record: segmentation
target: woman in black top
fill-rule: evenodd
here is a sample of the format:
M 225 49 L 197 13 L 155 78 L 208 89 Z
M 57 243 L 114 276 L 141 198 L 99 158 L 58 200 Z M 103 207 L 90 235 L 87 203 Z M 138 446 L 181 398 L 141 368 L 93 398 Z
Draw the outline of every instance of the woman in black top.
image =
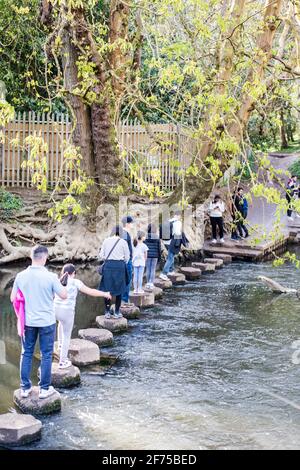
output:
M 161 258 L 161 243 L 160 239 L 158 235 L 158 230 L 155 224 L 149 224 L 147 231 L 147 237 L 144 242 L 148 248 L 146 264 L 146 274 L 147 280 L 146 289 L 153 289 L 157 263 Z

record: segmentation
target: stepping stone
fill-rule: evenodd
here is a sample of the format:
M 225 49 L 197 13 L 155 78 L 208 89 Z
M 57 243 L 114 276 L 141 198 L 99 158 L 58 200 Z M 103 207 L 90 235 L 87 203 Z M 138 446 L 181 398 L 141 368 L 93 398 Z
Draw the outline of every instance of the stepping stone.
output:
M 192 280 L 199 279 L 202 273 L 201 269 L 200 269 L 193 267 L 182 267 L 181 269 L 180 267 L 180 272 L 185 275 L 186 279 L 188 280 Z
M 70 341 L 69 351 L 68 356 L 74 366 L 83 367 L 98 363 L 100 362 L 100 351 L 98 346 L 94 343 L 90 341 L 82 339 L 75 338 Z M 57 346 L 58 344 L 56 341 L 55 346 L 55 355 L 58 356 Z
M 173 285 L 171 280 L 165 280 L 158 278 L 157 277 L 154 281 L 154 286 L 157 287 L 158 287 L 164 290 L 165 289 L 171 288 L 172 286 Z
M 15 390 L 13 399 L 15 404 L 22 412 L 26 414 L 41 415 L 48 415 L 61 410 L 61 398 L 59 392 L 57 391 L 47 398 L 43 399 L 39 399 L 39 387 L 35 386 L 30 394 L 27 398 L 21 398 L 21 389 Z
M 201 270 L 203 274 L 204 273 L 211 273 L 215 272 L 216 266 L 217 265 L 209 263 L 193 262 L 192 265 L 194 267 Z
M 130 296 L 129 298 L 131 303 L 140 308 L 146 308 L 153 307 L 155 303 L 154 293 L 152 292 L 146 292 L 146 290 L 144 294 L 135 294 L 132 292 L 130 292 Z
M 152 292 L 154 295 L 155 300 L 160 299 L 163 297 L 163 289 L 162 289 L 158 287 L 157 288 L 155 285 L 153 289 L 149 289 L 145 288 L 146 293 L 147 292 L 151 292 L 150 293 Z
M 101 351 L 101 358 L 100 362 L 102 366 L 112 367 L 110 366 L 112 366 L 118 361 L 119 357 L 118 355 L 112 354 L 102 353 Z
M 96 328 L 89 328 L 87 329 L 82 329 L 78 331 L 78 334 L 79 338 L 91 341 L 99 346 L 99 347 L 110 346 L 113 344 L 113 334 L 108 330 Z
M 52 365 L 52 377 L 51 382 L 54 387 L 61 388 L 70 388 L 79 385 L 81 381 L 80 371 L 79 368 L 73 365 L 65 369 L 59 369 L 59 364 L 54 362 Z
M 128 323 L 126 318 L 114 319 L 105 319 L 104 315 L 96 317 L 96 322 L 98 327 L 102 329 L 106 329 L 112 332 L 112 333 L 116 333 L 120 332 L 125 331 L 128 329 Z
M 204 263 L 214 264 L 216 268 L 216 269 L 220 269 L 223 265 L 224 263 L 222 259 L 209 258 L 205 258 L 204 261 Z
M 175 272 L 177 273 L 173 274 L 168 274 L 169 279 L 171 280 L 173 285 L 182 285 L 186 283 L 186 278 L 184 274 Z
M 20 414 L 15 412 L 13 413 L 8 413 L 0 415 L 0 446 L 20 446 L 28 444 L 41 438 L 42 423 L 34 417 L 30 415 L 26 414 Z
M 51 384 L 56 388 L 70 388 L 79 385 L 81 381 L 80 370 L 73 365 L 65 369 L 60 369 L 58 362 L 52 362 L 51 380 Z M 38 370 L 38 376 L 40 379 L 40 367 Z
M 139 307 L 135 306 L 133 303 L 129 303 L 129 304 L 121 306 L 120 311 L 126 319 L 136 319 L 140 317 L 140 311 Z
M 212 258 L 219 259 L 223 260 L 224 264 L 230 264 L 232 261 L 232 256 L 227 254 L 220 254 L 214 253 Z

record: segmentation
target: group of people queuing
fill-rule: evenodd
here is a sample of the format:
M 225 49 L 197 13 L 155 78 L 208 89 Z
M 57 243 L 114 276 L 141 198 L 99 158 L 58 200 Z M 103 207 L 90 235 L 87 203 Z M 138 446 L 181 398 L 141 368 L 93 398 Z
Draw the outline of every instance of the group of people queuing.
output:
M 298 181 L 298 179 L 296 175 L 292 175 L 288 180 L 286 188 L 286 199 L 288 203 L 287 216 L 289 221 L 294 221 L 293 214 L 292 201 L 296 199 L 300 198 L 300 185 Z M 300 215 L 296 213 L 296 217 L 300 218 Z
M 248 202 L 242 187 L 238 187 L 232 195 L 231 201 L 229 206 L 229 210 L 232 218 L 231 241 L 238 241 L 249 236 L 249 232 L 246 225 L 246 221 L 248 214 Z M 224 215 L 226 208 L 225 204 L 220 195 L 216 194 L 210 203 L 208 211 L 208 214 L 210 218 L 212 233 L 212 239 L 211 243 L 216 244 L 218 233 L 219 235 L 219 241 L 221 244 L 225 243 L 224 236 Z
M 162 226 L 158 227 L 154 224 L 149 224 L 145 232 L 138 230 L 133 237 L 135 219 L 129 215 L 124 217 L 121 224 L 114 227 L 109 237 L 105 239 L 101 247 L 99 256 L 101 261 L 101 279 L 98 290 L 89 287 L 76 277 L 76 267 L 72 264 L 64 265 L 60 276 L 48 271 L 46 264 L 48 257 L 48 248 L 40 245 L 33 248 L 31 254 L 31 265 L 16 276 L 10 297 L 18 319 L 18 332 L 21 337 L 22 347 L 20 366 L 20 382 L 22 398 L 27 398 L 32 391 L 31 373 L 33 356 L 36 343 L 39 339 L 41 358 L 39 389 L 39 398 L 44 399 L 56 392 L 51 383 L 52 358 L 56 336 L 56 326 L 58 321 L 57 333 L 59 361 L 59 369 L 65 369 L 72 366 L 68 353 L 74 324 L 76 300 L 79 292 L 94 297 L 103 297 L 105 304 L 105 318 L 110 319 L 122 318 L 121 305 L 128 305 L 132 281 L 135 294 L 144 294 L 143 285 L 144 273 L 146 268 L 146 289 L 153 289 L 157 266 L 161 258 L 164 243 L 168 251 L 167 258 L 160 276 L 163 279 L 168 279 L 167 275 L 174 272 L 174 259 L 183 245 L 188 247 L 188 241 L 182 229 L 181 212 L 179 211 L 167 222 L 168 230 Z M 115 309 L 112 309 L 112 297 L 115 297 Z
M 161 259 L 163 247 L 162 240 L 168 251 L 167 257 L 160 278 L 165 280 L 168 279 L 167 275 L 174 272 L 174 261 L 175 255 L 179 253 L 182 245 L 187 247 L 188 241 L 182 229 L 181 212 L 179 211 L 167 222 L 168 230 L 163 227 L 163 224 L 159 227 L 153 223 L 149 224 L 146 231 L 138 230 L 133 238 L 135 220 L 130 214 L 122 219 L 122 225 L 118 225 L 114 227 L 109 237 L 104 240 L 100 252 L 100 258 L 104 263 L 101 272 L 102 276 L 100 286 L 100 290 L 111 293 L 115 298 L 115 310 L 111 309 L 111 299 L 107 299 L 105 303 L 105 318 L 121 318 L 122 314 L 120 311 L 121 306 L 129 304 L 129 296 L 133 281 L 133 293 L 138 295 L 144 293 L 143 285 L 144 275 L 146 271 L 146 283 L 145 287 L 148 291 L 153 289 L 157 266 Z

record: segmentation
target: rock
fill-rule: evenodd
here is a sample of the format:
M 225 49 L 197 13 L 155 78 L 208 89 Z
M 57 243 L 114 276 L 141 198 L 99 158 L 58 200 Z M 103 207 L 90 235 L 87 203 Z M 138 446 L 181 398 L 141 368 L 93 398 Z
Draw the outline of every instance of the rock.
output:
M 230 264 L 232 261 L 232 256 L 227 254 L 220 254 L 214 253 L 212 258 L 219 259 L 223 260 L 224 264 Z
M 80 371 L 77 367 L 73 366 L 73 365 L 65 369 L 59 369 L 59 364 L 56 362 L 52 362 L 52 371 L 51 384 L 56 388 L 70 388 L 79 384 L 80 384 L 81 380 Z M 38 370 L 38 376 L 40 379 L 40 367 Z
M 171 288 L 172 286 L 173 285 L 171 280 L 165 280 L 158 278 L 157 277 L 154 281 L 154 286 L 158 287 L 164 290 L 165 289 Z
M 140 311 L 139 307 L 136 306 L 132 303 L 130 303 L 126 305 L 125 304 L 121 306 L 120 310 L 123 315 L 126 319 L 136 319 L 140 317 Z
M 173 285 L 182 285 L 186 283 L 186 278 L 184 274 L 177 272 L 174 274 L 168 274 L 169 279 L 171 280 Z
M 52 381 L 51 381 L 53 386 L 59 388 L 70 388 L 80 384 L 81 380 L 80 372 L 79 368 L 73 365 L 65 369 L 59 369 L 59 363 L 53 363 L 52 366 Z
M 102 366 L 103 366 L 111 367 L 112 366 L 118 361 L 119 357 L 118 355 L 112 354 L 102 353 L 101 351 L 101 360 L 100 362 Z
M 113 344 L 113 334 L 108 330 L 96 328 L 90 328 L 86 329 L 82 329 L 78 331 L 78 337 L 86 340 L 91 341 L 99 346 L 99 347 L 110 346 Z
M 53 394 L 47 398 L 43 399 L 39 399 L 39 387 L 34 386 L 30 395 L 26 398 L 21 398 L 21 389 L 16 390 L 13 397 L 15 405 L 24 413 L 28 414 L 39 415 L 47 415 L 61 410 L 61 398 L 59 392 L 57 391 Z
M 145 291 L 145 293 L 143 294 L 134 294 L 132 291 L 130 294 L 130 302 L 140 308 L 148 308 L 154 306 L 155 302 L 154 294 L 153 292 Z
M 20 446 L 28 444 L 41 438 L 42 423 L 38 420 L 32 416 L 27 414 L 11 413 L 8 413 L 0 415 L 0 446 Z
M 82 367 L 101 362 L 100 361 L 100 352 L 99 348 L 96 344 L 91 341 L 75 338 L 70 341 L 69 352 L 68 354 L 69 358 L 73 364 L 79 367 Z M 55 352 L 58 356 L 57 349 L 57 343 L 55 343 Z
M 114 319 L 107 319 L 106 320 L 104 316 L 98 316 L 96 319 L 97 326 L 102 329 L 106 329 L 114 333 L 125 331 L 128 329 L 128 323 L 126 318 Z
M 192 264 L 193 268 L 194 267 L 201 270 L 203 274 L 204 273 L 211 273 L 215 272 L 216 267 L 215 264 L 208 263 L 194 262 Z
M 216 269 L 218 269 L 222 267 L 224 263 L 222 259 L 210 258 L 205 258 L 204 261 L 204 263 L 212 264 L 215 265 Z
M 180 272 L 185 275 L 186 279 L 191 280 L 199 279 L 202 273 L 203 272 L 199 269 L 194 267 L 182 267 L 181 269 L 180 267 Z
M 152 291 L 154 294 L 155 300 L 157 299 L 161 299 L 163 296 L 163 289 L 156 286 L 155 285 Z

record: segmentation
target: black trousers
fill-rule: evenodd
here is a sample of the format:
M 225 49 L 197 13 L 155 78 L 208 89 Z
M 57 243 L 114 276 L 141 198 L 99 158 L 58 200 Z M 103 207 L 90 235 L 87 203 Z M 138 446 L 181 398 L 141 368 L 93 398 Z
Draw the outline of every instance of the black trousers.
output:
M 210 219 L 212 227 L 212 235 L 213 239 L 216 239 L 217 237 L 217 226 L 219 230 L 219 234 L 220 238 L 223 238 L 224 234 L 223 222 L 223 218 L 221 217 L 210 217 Z

